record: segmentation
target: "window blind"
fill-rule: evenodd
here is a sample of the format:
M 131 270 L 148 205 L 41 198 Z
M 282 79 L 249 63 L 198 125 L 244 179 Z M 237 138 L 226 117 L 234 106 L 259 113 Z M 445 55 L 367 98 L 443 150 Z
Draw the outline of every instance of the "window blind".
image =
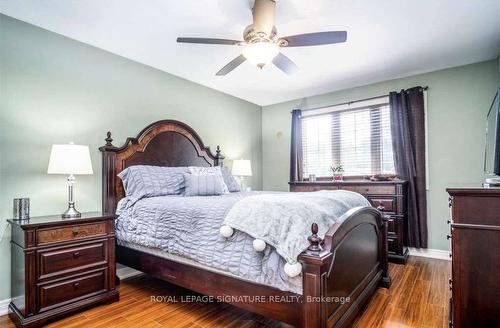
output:
M 370 175 L 384 173 L 395 173 L 394 167 L 392 141 L 390 126 L 390 112 L 388 103 L 361 108 L 342 110 L 333 110 L 316 115 L 310 115 L 302 117 L 302 142 L 303 176 L 307 178 L 309 174 L 314 174 L 318 177 L 327 177 L 333 175 L 329 167 L 333 165 L 342 164 L 346 176 Z

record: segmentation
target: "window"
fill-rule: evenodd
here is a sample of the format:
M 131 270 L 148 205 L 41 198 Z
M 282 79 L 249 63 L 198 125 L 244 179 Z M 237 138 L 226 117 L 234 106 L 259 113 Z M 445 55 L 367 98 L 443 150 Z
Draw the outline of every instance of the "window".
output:
M 382 173 L 395 173 L 393 154 L 392 139 L 390 125 L 390 112 L 388 103 L 353 109 L 332 108 L 318 113 L 312 110 L 310 114 L 304 111 L 302 121 L 302 141 L 303 175 L 306 179 L 309 174 L 314 174 L 318 177 L 332 176 L 330 165 L 342 164 L 344 168 L 344 175 L 349 176 L 371 175 Z

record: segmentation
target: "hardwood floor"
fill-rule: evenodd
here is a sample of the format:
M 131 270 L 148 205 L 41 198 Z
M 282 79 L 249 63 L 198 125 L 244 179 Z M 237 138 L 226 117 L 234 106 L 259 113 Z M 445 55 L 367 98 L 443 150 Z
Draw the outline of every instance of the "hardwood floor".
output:
M 222 303 L 193 303 L 151 302 L 151 296 L 175 296 L 178 302 L 183 295 L 195 295 L 191 292 L 145 275 L 122 282 L 119 287 L 120 293 L 120 301 L 109 305 L 103 305 L 95 307 L 47 325 L 51 328 L 75 328 L 79 327 L 94 328 L 128 327 L 153 328 L 158 327 L 181 328 L 203 328 L 214 327 L 237 328 L 278 327 L 291 327 Z M 432 328 L 448 326 L 448 301 L 449 297 L 448 282 L 451 262 L 411 256 L 406 266 L 391 264 L 390 273 L 393 283 L 391 289 L 379 289 L 363 312 L 356 321 L 354 326 L 358 328 L 393 327 L 405 327 Z M 0 327 L 13 328 L 14 326 L 7 316 L 1 316 Z

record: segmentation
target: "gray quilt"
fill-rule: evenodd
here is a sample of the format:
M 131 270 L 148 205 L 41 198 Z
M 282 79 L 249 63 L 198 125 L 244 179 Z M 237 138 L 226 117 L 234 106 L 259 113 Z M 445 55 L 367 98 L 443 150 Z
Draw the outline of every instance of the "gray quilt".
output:
M 290 264 L 296 263 L 298 255 L 309 246 L 307 238 L 311 233 L 311 225 L 317 222 L 319 229 L 318 235 L 322 238 L 332 225 L 342 220 L 345 213 L 353 208 L 363 206 L 371 206 L 367 199 L 357 193 L 341 190 L 333 191 L 302 192 L 290 193 L 263 194 L 245 198 L 238 202 L 233 206 L 224 220 L 224 224 L 262 240 L 274 247 L 281 256 Z
M 324 236 L 325 230 L 351 208 L 370 204 L 361 195 L 353 193 L 331 192 L 322 192 L 305 194 L 246 192 L 239 192 L 215 196 L 184 197 L 180 196 L 162 196 L 141 199 L 132 205 L 125 199 L 119 203 L 117 214 L 116 231 L 118 240 L 159 250 L 191 260 L 199 264 L 229 273 L 246 280 L 301 294 L 302 290 L 301 275 L 290 277 L 284 272 L 285 258 L 293 262 L 298 254 L 307 247 L 310 225 L 313 221 L 320 224 L 320 231 Z M 248 233 L 236 229 L 231 237 L 225 238 L 220 235 L 219 231 L 232 207 L 237 211 L 227 219 L 236 227 Z M 255 237 L 264 239 L 270 244 L 276 246 L 281 243 L 284 247 L 278 247 L 280 255 L 275 247 L 266 247 L 263 252 L 256 252 L 252 244 Z M 282 232 L 293 231 L 288 239 Z M 259 219 L 255 219 L 258 212 Z
M 117 238 L 123 241 L 162 250 L 169 253 L 193 260 L 202 265 L 227 272 L 247 280 L 300 294 L 302 290 L 301 276 L 291 278 L 286 275 L 283 269 L 285 262 L 275 249 L 268 246 L 264 252 L 256 252 L 252 247 L 253 238 L 243 232 L 237 231 L 228 239 L 221 236 L 219 230 L 228 212 L 237 201 L 249 196 L 259 194 L 258 192 L 240 192 L 214 196 L 197 197 L 167 196 L 145 198 L 140 200 L 132 206 L 125 207 L 126 201 L 120 202 L 118 211 L 119 215 L 116 226 Z

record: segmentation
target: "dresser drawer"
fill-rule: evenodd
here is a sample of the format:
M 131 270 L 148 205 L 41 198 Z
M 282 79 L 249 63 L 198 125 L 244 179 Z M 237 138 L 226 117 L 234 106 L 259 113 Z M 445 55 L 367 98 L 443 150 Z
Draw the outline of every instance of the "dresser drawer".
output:
M 365 194 L 382 195 L 392 195 L 396 193 L 396 186 L 394 185 L 342 185 L 339 189 L 347 190 L 359 193 L 365 195 Z
M 397 199 L 394 197 L 377 197 L 367 196 L 368 201 L 369 200 L 373 207 L 377 208 L 378 206 L 382 205 L 384 208 L 383 212 L 387 213 L 391 213 L 393 214 L 397 213 Z
M 106 291 L 106 283 L 107 269 L 104 269 L 62 280 L 50 282 L 38 285 L 37 290 L 39 312 L 47 311 L 53 308 L 62 306 L 71 303 L 76 302 L 82 299 L 93 296 Z
M 388 252 L 390 253 L 397 254 L 399 249 L 398 240 L 398 239 L 393 238 L 389 237 L 388 240 Z
M 387 222 L 388 234 L 389 235 L 395 236 L 397 233 L 397 222 L 395 218 L 391 217 L 390 217 Z
M 77 240 L 94 237 L 102 236 L 106 235 L 106 222 L 101 222 L 99 223 L 85 224 L 66 227 L 54 228 L 41 229 L 37 230 L 36 237 L 36 241 L 37 245 L 42 245 L 55 243 L 67 241 Z
M 107 241 L 100 241 L 86 244 L 79 244 L 76 246 L 62 247 L 58 247 L 46 249 L 37 252 L 38 275 L 38 279 L 43 279 L 60 274 L 77 271 L 105 264 L 107 263 Z
M 338 186 L 332 185 L 319 185 L 312 184 L 310 185 L 291 185 L 290 187 L 290 191 L 293 192 L 311 192 L 325 190 L 338 190 L 339 188 Z

